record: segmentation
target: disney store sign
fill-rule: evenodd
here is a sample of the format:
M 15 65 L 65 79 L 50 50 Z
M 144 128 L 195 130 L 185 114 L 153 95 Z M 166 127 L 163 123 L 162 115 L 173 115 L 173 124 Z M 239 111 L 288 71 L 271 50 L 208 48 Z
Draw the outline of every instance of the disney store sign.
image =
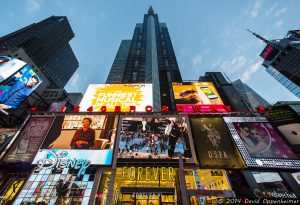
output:
M 80 159 L 72 158 L 67 154 L 70 154 L 66 151 L 55 151 L 47 150 L 47 153 L 44 158 L 37 160 L 37 167 L 36 171 L 40 171 L 43 169 L 50 169 L 52 168 L 60 170 L 67 169 L 73 169 L 78 170 L 78 174 L 77 175 L 78 177 L 83 174 L 84 174 L 85 169 L 89 167 L 91 163 L 91 161 L 86 159 Z

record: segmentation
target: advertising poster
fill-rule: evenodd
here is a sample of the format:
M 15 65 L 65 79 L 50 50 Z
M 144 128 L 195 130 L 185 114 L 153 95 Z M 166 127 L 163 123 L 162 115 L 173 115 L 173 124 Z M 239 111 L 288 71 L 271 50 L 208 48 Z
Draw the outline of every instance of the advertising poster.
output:
M 50 127 L 54 119 L 54 117 L 31 117 L 28 121 L 24 129 L 25 130 L 22 130 L 20 134 L 8 152 L 4 159 L 5 163 L 15 163 L 20 162 L 27 163 L 31 163 L 39 148 L 44 139 L 47 134 Z
M 5 149 L 7 149 L 7 146 L 9 142 L 13 137 L 17 131 L 16 129 L 10 129 L 0 128 L 0 152 L 2 156 Z
M 26 65 L 26 63 L 22 61 L 12 57 L 4 56 L 0 56 L 0 84 L 9 77 Z
M 293 173 L 291 174 L 299 185 L 300 185 L 300 172 L 295 172 L 297 173 Z
M 14 202 L 14 204 L 46 204 L 50 205 L 67 204 L 76 204 L 87 205 L 91 196 L 96 174 L 96 169 L 88 166 L 83 167 L 79 166 L 75 168 L 66 167 L 61 167 L 41 168 L 37 166 L 23 187 L 18 196 Z
M 248 166 L 260 167 L 281 168 L 289 168 L 296 169 L 300 167 L 300 162 L 297 157 L 292 150 L 284 141 L 276 131 L 267 120 L 266 118 L 262 117 L 223 117 L 226 123 L 247 165 Z
M 121 112 L 130 112 L 130 106 L 136 106 L 136 112 L 145 112 L 145 107 L 149 105 L 152 106 L 153 104 L 152 88 L 152 84 L 90 84 L 80 104 L 80 111 L 86 111 L 92 105 L 95 112 L 99 112 L 103 106 L 106 106 L 106 112 L 114 112 L 116 106 L 121 106 Z
M 228 111 L 224 107 L 223 101 L 217 91 L 212 82 L 190 82 L 186 83 L 173 83 L 173 87 L 174 97 L 177 109 L 183 112 L 196 112 L 194 111 L 208 112 L 213 109 L 221 112 Z
M 271 111 L 270 111 L 266 114 L 266 118 L 272 123 L 272 125 L 276 126 L 283 136 L 288 140 L 291 145 L 299 145 L 300 147 L 300 118 L 298 114 L 287 105 L 283 105 L 283 106 L 274 107 L 273 106 Z
M 27 65 L 20 70 L 18 70 L 15 74 L 4 81 L 3 80 L 0 84 L 0 110 L 2 113 L 9 114 L 9 110 L 13 110 L 19 107 L 24 101 L 42 82 L 42 81 L 31 68 Z
M 169 117 L 151 116 L 139 117 L 136 116 L 132 117 L 122 117 L 121 123 L 121 128 L 118 158 L 134 158 L 153 159 L 151 158 L 160 159 L 178 159 L 178 153 L 181 153 L 184 158 L 191 158 L 191 147 L 190 149 L 188 130 L 186 119 L 185 117 Z
M 203 167 L 213 167 L 218 166 L 222 167 L 239 168 L 243 167 L 243 161 L 240 155 L 233 142 L 230 134 L 227 127 L 222 118 L 210 118 L 192 117 L 191 120 L 191 125 L 193 136 L 195 143 L 196 147 L 196 151 L 199 161 L 200 165 Z
M 38 164 L 38 161 L 48 159 L 54 156 L 52 152 L 57 153 L 63 152 L 66 155 L 71 159 L 75 158 L 84 160 L 88 159 L 92 164 L 99 165 L 110 165 L 111 163 L 116 131 L 118 120 L 118 116 L 112 115 L 66 115 L 62 116 L 57 116 L 49 133 L 43 143 L 38 153 L 33 162 Z

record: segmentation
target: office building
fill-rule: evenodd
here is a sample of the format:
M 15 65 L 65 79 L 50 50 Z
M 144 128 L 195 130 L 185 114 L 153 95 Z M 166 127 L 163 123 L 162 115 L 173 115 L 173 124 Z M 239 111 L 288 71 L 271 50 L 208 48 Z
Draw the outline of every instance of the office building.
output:
M 171 102 L 173 102 L 172 86 L 172 82 L 182 82 L 181 76 L 172 44 L 168 30 L 167 25 L 159 22 L 158 15 L 154 13 L 154 10 L 150 7 L 147 14 L 144 15 L 143 23 L 136 24 L 132 40 L 123 40 L 120 46 L 107 79 L 105 83 L 152 83 L 153 87 L 153 104 L 154 110 L 159 111 L 162 105 L 167 105 L 170 109 L 174 109 Z
M 79 66 L 78 62 L 68 42 L 74 37 L 74 34 L 67 18 L 63 16 L 52 16 L 38 23 L 34 23 L 28 26 L 0 38 L 0 50 L 22 48 L 37 66 L 39 67 L 50 83 L 50 88 L 64 88 L 68 81 Z
M 233 85 L 240 95 L 243 101 L 250 109 L 251 110 L 255 111 L 258 106 L 270 106 L 271 104 L 269 103 L 262 97 L 252 89 L 246 84 L 244 83 L 239 79 L 231 83 L 233 84 Z
M 277 40 L 273 40 L 269 41 L 254 33 L 249 31 L 254 35 L 265 42 L 267 44 L 263 51 L 261 52 L 260 56 L 264 59 L 263 66 L 266 67 L 266 71 L 271 75 L 297 97 L 300 97 L 300 42 L 299 44 L 300 38 L 300 30 L 290 30 L 284 38 Z

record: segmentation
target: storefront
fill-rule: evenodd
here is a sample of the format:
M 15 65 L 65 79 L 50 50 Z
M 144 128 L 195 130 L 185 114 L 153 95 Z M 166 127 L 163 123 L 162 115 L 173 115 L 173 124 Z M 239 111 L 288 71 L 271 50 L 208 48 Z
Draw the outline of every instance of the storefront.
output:
M 177 199 L 178 195 L 176 185 L 179 185 L 178 181 L 177 174 L 178 169 L 171 167 L 128 167 L 124 166 L 124 167 L 117 168 L 116 175 L 116 180 L 114 184 L 114 204 L 127 205 L 173 205 L 178 204 Z
M 187 191 L 190 202 L 191 205 L 210 204 L 216 204 L 218 200 L 222 198 L 235 197 L 234 191 L 233 193 L 231 186 L 227 177 L 226 171 L 221 169 L 185 169 L 185 176 Z

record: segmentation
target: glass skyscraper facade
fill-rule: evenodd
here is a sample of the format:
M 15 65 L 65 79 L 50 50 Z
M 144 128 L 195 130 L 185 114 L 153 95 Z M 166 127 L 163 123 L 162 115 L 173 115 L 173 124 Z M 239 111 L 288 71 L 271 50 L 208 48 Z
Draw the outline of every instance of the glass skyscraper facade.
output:
M 24 50 L 36 65 L 41 68 L 44 74 L 51 83 L 51 88 L 63 88 L 79 66 L 79 64 L 68 42 L 74 37 L 74 34 L 67 18 L 63 16 L 52 16 L 40 22 L 32 24 L 19 30 L 0 38 L 0 49 L 6 49 L 23 48 Z
M 136 24 L 132 40 L 123 40 L 120 46 L 108 77 L 106 83 L 153 83 L 153 106 L 154 110 L 159 111 L 162 105 L 166 105 L 170 109 L 174 109 L 171 104 L 173 96 L 172 93 L 172 82 L 182 82 L 181 76 L 173 48 L 166 23 L 160 23 L 157 14 L 155 14 L 153 9 L 150 7 L 147 14 L 144 15 L 143 23 Z

